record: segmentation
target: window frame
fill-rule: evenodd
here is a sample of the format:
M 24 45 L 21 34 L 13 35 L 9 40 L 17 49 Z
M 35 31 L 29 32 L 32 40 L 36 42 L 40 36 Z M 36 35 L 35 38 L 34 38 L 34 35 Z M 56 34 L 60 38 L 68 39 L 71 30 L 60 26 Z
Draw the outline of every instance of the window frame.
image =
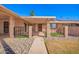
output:
M 57 24 L 55 23 L 51 23 L 50 26 L 51 29 L 56 29 L 57 28 Z

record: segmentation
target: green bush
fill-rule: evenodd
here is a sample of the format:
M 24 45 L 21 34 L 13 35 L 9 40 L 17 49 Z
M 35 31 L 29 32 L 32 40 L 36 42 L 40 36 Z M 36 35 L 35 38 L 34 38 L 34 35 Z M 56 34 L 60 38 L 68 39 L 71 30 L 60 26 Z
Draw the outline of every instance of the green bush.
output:
M 51 33 L 51 36 L 56 36 L 54 37 L 60 36 L 63 34 L 57 33 Z
M 19 38 L 28 38 L 30 36 L 26 35 L 20 35 L 15 37 Z

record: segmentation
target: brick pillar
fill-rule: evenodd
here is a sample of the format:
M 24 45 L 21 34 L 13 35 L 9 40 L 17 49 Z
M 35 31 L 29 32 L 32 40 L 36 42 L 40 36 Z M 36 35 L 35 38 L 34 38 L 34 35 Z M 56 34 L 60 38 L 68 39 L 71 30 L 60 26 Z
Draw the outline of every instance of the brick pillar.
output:
M 26 28 L 27 26 L 26 30 L 28 30 L 26 32 L 30 31 L 27 29 L 29 29 L 29 25 L 27 24 Z
M 51 32 L 50 23 L 47 23 L 47 37 L 50 37 Z
M 46 25 L 42 24 L 42 32 L 45 32 L 45 26 Z
M 38 32 L 38 24 L 35 24 L 35 31 Z
M 9 23 L 9 34 L 11 38 L 14 38 L 14 29 L 15 21 L 12 16 L 10 16 Z
M 64 29 L 64 36 L 67 37 L 68 37 L 68 26 L 65 26 Z
M 32 37 L 32 25 L 29 25 L 29 38 Z

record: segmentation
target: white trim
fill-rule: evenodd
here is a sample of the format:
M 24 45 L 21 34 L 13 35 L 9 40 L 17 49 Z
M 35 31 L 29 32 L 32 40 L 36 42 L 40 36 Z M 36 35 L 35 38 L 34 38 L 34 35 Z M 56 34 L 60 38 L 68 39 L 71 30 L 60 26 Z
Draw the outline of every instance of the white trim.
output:
M 79 24 L 79 21 L 50 21 L 50 23 L 75 23 Z
M 20 16 L 23 18 L 56 18 L 56 16 Z

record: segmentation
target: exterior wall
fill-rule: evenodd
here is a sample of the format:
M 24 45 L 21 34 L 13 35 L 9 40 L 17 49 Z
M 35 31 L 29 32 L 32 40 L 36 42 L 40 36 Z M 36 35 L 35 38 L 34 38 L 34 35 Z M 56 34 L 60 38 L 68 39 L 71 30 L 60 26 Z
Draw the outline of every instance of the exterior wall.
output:
M 32 28 L 34 32 L 35 31 L 37 30 L 38 32 L 38 24 L 31 25 L 34 27 Z M 42 31 L 45 32 L 47 28 L 46 24 L 42 24 Z M 37 25 L 37 26 L 36 27 L 36 25 Z M 37 28 L 37 29 L 36 30 L 36 28 Z
M 39 31 L 38 30 L 38 24 L 34 24 L 32 25 L 33 27 L 32 26 L 33 35 L 38 35 Z M 46 24 L 42 24 L 42 32 L 46 32 L 47 30 L 47 25 Z
M 47 24 L 42 24 L 42 32 L 46 33 L 47 31 Z M 36 34 L 37 36 L 39 31 L 37 29 L 37 33 L 35 27 L 36 29 L 36 27 L 34 23 L 32 30 L 33 28 L 33 35 Z M 52 33 L 53 31 L 53 33 L 57 31 L 57 28 L 53 29 L 52 28 L 50 32 Z M 37 25 L 38 25 L 38 24 L 37 23 Z M 37 27 L 38 29 L 38 26 Z
M 42 24 L 42 30 L 43 32 L 47 32 L 47 24 Z M 51 33 L 55 33 L 57 30 L 57 28 L 53 29 L 51 27 Z
M 15 19 L 15 26 L 24 26 L 24 21 L 19 19 Z
M 51 33 L 54 33 L 58 30 L 56 28 L 54 29 L 51 28 Z
M 3 25 L 4 21 L 8 21 L 9 23 L 9 19 L 0 19 L 0 34 L 4 34 L 4 23 Z M 15 26 L 24 26 L 24 21 L 19 19 L 14 19 L 15 21 Z
M 57 29 L 61 28 L 62 26 L 62 24 L 61 23 L 57 23 Z
M 4 21 L 10 21 L 7 19 L 0 19 L 0 34 L 4 34 Z

